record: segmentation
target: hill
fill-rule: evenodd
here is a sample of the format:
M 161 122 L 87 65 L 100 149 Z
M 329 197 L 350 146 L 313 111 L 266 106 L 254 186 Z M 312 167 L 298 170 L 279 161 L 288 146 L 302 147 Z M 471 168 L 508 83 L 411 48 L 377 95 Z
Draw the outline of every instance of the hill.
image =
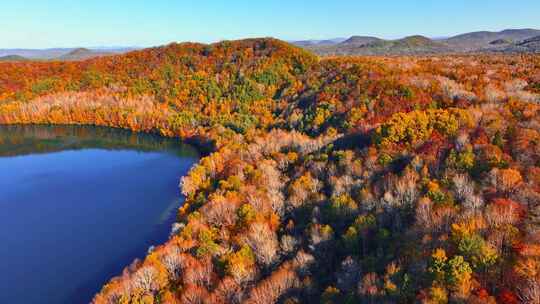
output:
M 59 61 L 77 61 L 89 59 L 97 57 L 109 56 L 117 54 L 121 54 L 129 51 L 129 49 L 115 50 L 108 51 L 102 50 L 94 50 L 83 48 L 77 48 L 75 49 L 62 49 L 62 51 L 55 49 L 55 51 L 36 51 L 30 52 L 13 50 L 14 52 L 19 53 L 26 53 L 31 54 L 32 57 L 26 57 L 19 55 L 13 55 L 13 54 L 0 57 L 0 61 L 31 61 L 29 60 L 38 61 L 56 60 Z M 62 55 L 55 56 L 59 54 Z
M 114 87 L 119 91 L 113 95 L 130 96 L 154 95 L 166 105 L 170 103 L 170 107 L 201 113 L 211 111 L 199 122 L 208 126 L 224 123 L 231 127 L 242 129 L 257 125 L 261 126 L 267 124 L 267 113 L 276 109 L 264 107 L 252 102 L 264 96 L 266 98 L 277 98 L 287 84 L 306 68 L 306 64 L 317 60 L 316 56 L 280 41 L 269 39 L 265 40 L 247 40 L 239 42 L 226 42 L 210 45 L 193 43 L 171 44 L 166 46 L 130 52 L 122 55 L 100 57 L 77 61 L 32 62 L 23 66 L 5 65 L 1 67 L 0 82 L 3 100 L 33 100 L 40 97 L 77 91 L 97 93 L 96 90 Z M 177 132 L 192 132 L 196 130 L 188 127 L 190 123 L 176 123 Z M 222 109 L 228 109 L 217 117 L 212 117 L 215 111 Z M 191 98 L 200 95 L 205 101 L 195 101 Z M 257 88 L 262 85 L 269 86 L 264 91 Z M 163 124 L 169 124 L 164 116 Z M 250 52 L 243 54 L 245 48 Z M 199 88 L 193 91 L 193 85 Z M 189 100 L 189 106 L 184 104 Z
M 492 45 L 508 45 L 514 43 L 510 40 L 508 39 L 497 39 L 495 40 L 490 42 L 489 44 Z
M 10 61 L 26 61 L 30 60 L 26 58 L 21 56 L 15 55 L 6 55 L 8 56 L 4 56 L 0 57 L 0 61 L 5 61 L 3 62 Z
M 384 41 L 377 41 L 361 46 L 358 50 L 361 54 L 376 55 L 392 54 L 397 55 L 408 55 L 425 54 L 436 53 L 451 52 L 451 50 L 443 44 L 423 36 L 418 35 L 414 36 L 411 36 L 396 40 Z
M 97 57 L 113 55 L 114 53 L 110 52 L 96 51 L 84 48 L 78 48 L 73 50 L 68 53 L 54 59 L 61 60 L 83 60 L 92 58 Z
M 437 53 L 447 53 L 453 51 L 444 44 L 419 35 L 395 40 L 385 40 L 374 37 L 354 36 L 338 44 L 322 46 L 310 46 L 306 48 L 320 55 L 326 56 L 347 55 L 415 55 Z
M 513 42 L 508 40 L 502 39 L 497 40 L 490 43 L 490 47 L 483 49 L 483 52 L 506 53 L 506 54 L 521 53 L 540 53 L 540 36 L 536 36 L 524 40 Z
M 527 39 L 518 43 L 517 42 L 517 46 L 525 48 L 529 51 L 532 52 L 540 52 L 540 35 L 535 37 Z
M 366 36 L 353 36 L 348 39 L 340 43 L 340 45 L 359 46 L 365 45 L 367 44 L 381 41 L 382 40 L 376 37 Z
M 460 35 L 449 38 L 442 41 L 456 51 L 464 52 L 479 51 L 490 47 L 490 43 L 497 40 L 506 40 L 512 42 L 517 42 L 536 36 L 540 35 L 540 30 L 530 29 L 511 29 L 498 32 L 491 32 L 487 31 L 475 32 Z
M 347 39 L 343 38 L 332 38 L 334 39 L 318 40 L 309 40 L 291 41 L 291 44 L 302 47 L 316 46 L 320 46 L 333 45 L 337 43 L 339 43 Z
M 62 60 L 59 58 L 66 57 L 70 58 L 69 53 L 74 52 L 79 52 L 76 50 L 84 51 L 86 54 L 91 52 L 99 54 L 105 53 L 108 54 L 122 54 L 131 51 L 135 50 L 138 48 L 120 47 L 112 47 L 110 48 L 94 48 L 90 49 L 84 48 L 61 48 L 39 49 L 0 49 L 0 56 L 16 55 L 19 56 L 24 57 L 30 60 Z M 82 55 L 80 59 L 86 59 L 89 57 L 96 57 L 92 55 Z M 76 53 L 74 57 L 77 58 Z
M 167 242 L 152 248 L 143 260 L 135 262 L 106 284 L 92 302 L 101 303 L 535 303 L 538 294 L 540 259 L 540 55 L 475 54 L 404 57 L 346 57 L 320 58 L 304 50 L 274 39 L 252 39 L 209 44 L 181 43 L 81 61 L 0 63 L 0 124 L 90 124 L 159 133 L 205 144 L 210 150 L 180 183 L 186 200 L 178 211 L 178 219 Z M 390 42 L 375 42 L 375 48 L 440 48 L 440 43 L 417 36 Z
M 48 59 L 56 58 L 65 54 L 73 49 L 61 48 L 51 48 L 49 49 L 0 49 L 0 56 L 12 55 L 16 55 L 31 59 L 47 60 Z
M 375 37 L 367 36 L 353 36 L 343 42 L 327 43 L 322 45 L 314 44 L 297 45 L 303 47 L 323 56 L 346 55 L 407 55 L 430 54 L 457 53 L 486 52 L 496 51 L 517 52 L 530 52 L 530 49 L 521 47 L 514 45 L 528 39 L 540 35 L 540 30 L 528 29 L 510 29 L 497 32 L 492 32 L 486 31 L 467 33 L 448 38 L 438 39 L 432 39 L 418 35 L 395 40 L 386 40 Z

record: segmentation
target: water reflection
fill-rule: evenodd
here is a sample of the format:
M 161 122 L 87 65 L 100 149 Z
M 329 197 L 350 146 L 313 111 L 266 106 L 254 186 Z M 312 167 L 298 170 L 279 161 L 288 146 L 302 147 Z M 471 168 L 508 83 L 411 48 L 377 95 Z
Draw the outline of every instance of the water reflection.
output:
M 42 153 L 47 153 L 65 150 L 75 150 L 93 148 L 108 149 L 112 150 L 131 149 L 139 151 L 167 151 L 176 153 L 183 156 L 197 157 L 197 151 L 191 146 L 183 144 L 177 139 L 167 138 L 152 134 L 137 133 L 122 129 L 88 126 L 66 125 L 55 126 L 43 125 L 0 125 L 0 156 L 9 156 Z

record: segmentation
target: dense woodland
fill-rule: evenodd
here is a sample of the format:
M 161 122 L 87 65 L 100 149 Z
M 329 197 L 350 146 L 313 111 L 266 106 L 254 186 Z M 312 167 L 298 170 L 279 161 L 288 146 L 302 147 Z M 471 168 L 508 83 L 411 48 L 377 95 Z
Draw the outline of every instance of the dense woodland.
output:
M 212 153 L 202 159 L 180 183 L 187 202 L 178 210 L 178 221 L 168 242 L 152 250 L 144 260 L 135 262 L 110 281 L 94 299 L 94 303 L 530 303 L 540 302 L 540 55 L 480 55 L 409 57 L 361 57 L 319 58 L 303 50 L 274 39 L 253 39 L 208 45 L 178 44 L 78 62 L 37 62 L 0 63 L 0 123 L 94 124 L 150 132 L 192 140 L 212 148 Z

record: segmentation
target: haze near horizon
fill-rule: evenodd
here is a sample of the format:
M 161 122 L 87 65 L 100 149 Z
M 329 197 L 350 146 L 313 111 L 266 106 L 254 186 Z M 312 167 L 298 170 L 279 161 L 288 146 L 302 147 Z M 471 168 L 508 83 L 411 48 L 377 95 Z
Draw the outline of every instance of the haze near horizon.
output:
M 356 35 L 370 35 L 388 39 L 420 34 L 429 37 L 445 37 L 467 32 L 483 30 L 497 31 L 509 28 L 540 28 L 537 15 L 540 10 L 540 2 L 529 0 L 522 1 L 518 4 L 502 0 L 473 2 L 462 0 L 442 3 L 424 0 L 412 1 L 386 1 L 374 2 L 341 1 L 337 3 L 328 3 L 321 0 L 309 1 L 270 1 L 262 3 L 243 1 L 230 2 L 213 0 L 204 2 L 196 1 L 183 1 L 179 3 L 163 0 L 155 0 L 151 7 L 144 1 L 117 1 L 113 3 L 102 0 L 80 3 L 59 0 L 47 1 L 30 0 L 22 3 L 12 1 L 4 4 L 0 17 L 5 25 L 0 28 L 1 41 L 0 48 L 36 48 L 128 46 L 145 47 L 165 44 L 176 41 L 210 42 L 253 37 L 273 37 L 286 40 L 323 39 Z

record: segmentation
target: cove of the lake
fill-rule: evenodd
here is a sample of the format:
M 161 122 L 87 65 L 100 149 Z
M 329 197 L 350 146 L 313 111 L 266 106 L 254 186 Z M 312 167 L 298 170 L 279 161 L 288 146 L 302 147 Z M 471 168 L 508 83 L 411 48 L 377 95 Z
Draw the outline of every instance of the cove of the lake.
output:
M 198 159 L 198 153 L 193 147 L 181 144 L 178 140 L 108 128 L 76 126 L 0 126 L 0 262 L 0 303 L 88 303 L 106 282 L 137 258 L 144 258 L 150 246 L 166 242 L 182 199 L 178 185 L 180 179 Z

